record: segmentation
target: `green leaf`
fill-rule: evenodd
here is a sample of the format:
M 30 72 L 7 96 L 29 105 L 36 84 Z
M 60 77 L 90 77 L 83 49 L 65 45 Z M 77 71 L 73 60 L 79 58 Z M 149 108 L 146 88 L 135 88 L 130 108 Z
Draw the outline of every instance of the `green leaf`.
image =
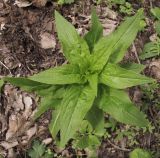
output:
M 134 72 L 135 71 L 129 70 L 125 70 L 127 69 L 122 68 L 117 65 L 109 63 L 104 69 L 101 74 L 99 80 L 99 82 L 109 86 L 113 88 L 122 89 L 138 85 L 143 84 L 149 83 L 154 81 L 153 79 L 149 78 Z
M 0 79 L 0 92 L 1 90 L 1 89 L 4 83 L 4 81 Z
M 160 55 L 160 40 L 154 42 L 150 42 L 146 44 L 145 44 L 142 54 L 140 55 L 140 59 L 143 60 L 153 57 L 158 56 L 156 55 Z
M 104 132 L 104 114 L 102 110 L 100 109 L 95 105 L 92 106 L 92 107 L 88 112 L 85 118 L 89 121 L 93 128 L 94 132 L 94 134 L 98 135 L 99 136 L 103 136 Z
M 81 83 L 85 82 L 83 80 L 82 82 L 81 76 L 82 75 L 78 74 L 78 69 L 74 65 L 70 65 L 66 64 L 68 65 L 63 65 L 55 68 L 51 68 L 49 69 L 34 75 L 28 78 L 31 80 L 42 83 L 49 84 L 58 84 L 56 85 L 64 84 Z
M 96 137 L 98 136 L 92 135 L 86 135 L 88 136 L 84 135 L 86 136 L 82 136 L 78 141 L 75 146 L 78 148 L 83 149 L 87 148 L 92 149 L 100 145 L 100 142 L 98 138 Z
M 96 95 L 94 93 L 93 89 L 91 85 L 85 85 L 84 87 L 80 86 L 74 86 L 70 87 L 66 93 L 66 95 L 63 99 L 62 102 L 63 110 L 62 108 L 61 126 L 61 139 L 60 146 L 64 146 L 70 138 L 72 138 L 75 133 L 78 129 L 82 121 L 87 113 L 91 107 L 93 102 Z
M 41 158 L 45 152 L 45 145 L 41 143 L 38 141 L 34 141 L 32 148 L 32 149 L 29 150 L 28 155 L 32 158 Z
M 62 113 L 61 114 L 62 109 L 61 104 L 59 104 L 56 109 L 56 111 L 55 109 L 52 113 L 52 119 L 49 125 L 49 129 L 51 134 L 54 139 L 55 139 L 57 134 L 59 131 L 61 127 L 60 126 L 61 122 L 60 117 Z
M 100 22 L 96 13 L 95 9 L 93 9 L 92 13 L 91 22 L 92 20 L 92 25 L 90 30 L 84 37 L 85 41 L 86 40 L 90 50 L 91 53 L 92 51 L 94 47 L 94 46 L 102 36 L 103 34 L 103 28 Z
M 74 2 L 74 0 L 59 0 L 58 3 L 59 4 L 70 4 Z
M 103 89 L 102 95 L 99 103 L 99 107 L 104 111 L 109 114 L 118 121 L 123 123 L 137 126 L 142 127 L 147 127 L 149 124 L 148 120 L 146 120 L 145 115 L 139 111 L 139 109 L 135 106 L 133 104 L 130 100 L 128 96 L 124 91 L 120 90 L 118 90 L 110 88 L 105 88 L 107 89 Z
M 35 92 L 39 95 L 45 97 L 43 96 L 48 96 L 48 94 L 52 95 L 56 93 L 54 92 L 58 91 L 56 90 L 60 88 L 59 86 L 55 86 L 47 84 L 44 84 L 39 82 L 33 81 L 29 79 L 20 77 L 18 78 L 10 77 L 6 77 L 2 79 L 4 79 L 4 81 L 6 81 L 16 86 L 21 87 L 21 89 L 29 92 Z M 62 95 L 62 92 L 61 93 Z
M 159 20 L 160 20 L 160 7 L 156 7 L 151 9 L 151 13 Z
M 143 15 L 143 11 L 141 10 L 139 10 L 137 14 L 134 16 L 127 19 L 124 23 L 119 26 L 117 30 L 110 35 L 106 37 L 101 38 L 98 42 L 94 47 L 91 62 L 92 60 L 92 69 L 93 71 L 98 70 L 102 70 L 103 66 L 104 67 L 108 60 L 111 54 L 112 54 L 112 56 L 109 60 L 115 63 L 121 61 L 127 49 L 131 44 L 135 38 L 140 27 L 140 22 Z
M 39 105 L 36 113 L 35 114 L 34 119 L 37 119 L 38 118 L 44 113 L 48 110 L 50 109 L 54 109 L 61 103 L 61 99 L 55 99 L 54 96 L 50 96 L 42 98 L 40 105 Z
M 133 150 L 130 154 L 130 158 L 152 158 L 151 154 L 148 152 L 142 149 L 138 149 L 140 148 Z
M 144 15 L 142 9 L 140 9 L 136 15 L 132 17 L 126 19 L 126 21 L 122 24 L 119 27 L 113 34 L 111 38 L 112 41 L 113 39 L 114 46 L 113 44 L 112 55 L 110 59 L 111 62 L 116 63 L 120 62 L 123 58 L 127 50 L 133 42 L 138 32 L 141 28 L 141 21 Z
M 134 63 L 127 63 L 125 64 L 121 64 L 120 67 L 121 67 L 128 70 L 133 71 L 136 73 L 139 73 L 145 69 L 145 65 Z
M 29 79 L 20 77 L 16 78 L 12 77 L 6 77 L 5 76 L 4 81 L 6 81 L 14 85 L 23 88 L 21 89 L 27 91 L 31 92 L 36 91 L 43 89 L 43 90 L 50 87 L 50 85 L 41 83 L 39 82 L 33 81 Z
M 65 56 L 70 63 L 80 64 L 84 60 L 86 56 L 90 54 L 88 46 L 85 40 L 80 37 L 77 32 L 73 25 L 71 24 L 65 19 L 56 11 L 55 12 L 55 17 L 56 27 L 58 35 L 58 37 L 61 43 L 63 48 L 63 52 Z M 80 60 L 80 63 L 79 62 Z
M 155 28 L 156 32 L 160 37 L 160 20 L 155 22 Z

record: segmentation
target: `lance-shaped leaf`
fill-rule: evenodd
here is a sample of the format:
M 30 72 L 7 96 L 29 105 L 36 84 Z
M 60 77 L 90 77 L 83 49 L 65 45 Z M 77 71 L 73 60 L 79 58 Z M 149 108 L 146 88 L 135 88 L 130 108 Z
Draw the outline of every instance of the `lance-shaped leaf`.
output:
M 70 23 L 65 19 L 56 11 L 55 12 L 55 18 L 56 28 L 58 35 L 58 37 L 61 43 L 63 48 L 63 52 L 65 56 L 70 63 L 77 63 L 79 60 L 81 63 L 82 58 L 83 58 L 88 55 L 89 55 L 89 49 L 87 44 L 85 40 L 80 37 L 77 32 L 73 25 Z
M 72 65 L 66 64 L 68 65 L 63 65 L 55 68 L 51 68 L 49 69 L 34 75 L 28 78 L 31 80 L 47 84 L 58 84 L 56 85 L 63 84 L 68 84 L 77 83 L 81 83 L 85 82 L 81 79 L 81 75 L 79 74 L 78 73 L 78 68 L 73 65 Z
M 95 43 L 97 43 L 98 40 L 102 37 L 103 33 L 103 28 L 100 22 L 96 13 L 95 9 L 93 9 L 92 14 L 91 21 L 92 23 L 90 31 L 85 35 L 84 39 L 86 40 L 90 50 L 91 53 L 94 47 Z
M 18 87 L 21 87 L 21 89 L 29 92 L 36 92 L 36 94 L 37 94 L 44 97 L 44 96 L 48 96 L 48 94 L 53 95 L 55 95 L 55 91 L 56 93 L 57 89 L 61 89 L 62 90 L 60 86 L 56 86 L 47 84 L 44 84 L 39 82 L 33 81 L 29 79 L 20 77 L 18 78 L 9 77 L 5 77 L 4 79 L 3 77 L 3 80 L 8 82 Z
M 99 107 L 104 111 L 109 114 L 118 121 L 123 123 L 137 126 L 142 127 L 147 127 L 149 124 L 148 120 L 145 119 L 145 115 L 141 112 L 139 110 L 136 106 L 134 106 L 132 102 L 130 100 L 127 94 L 122 90 L 118 90 L 110 88 L 107 88 L 103 90 L 101 98 L 99 102 Z
M 114 47 L 114 51 L 112 53 L 112 57 L 111 55 L 110 61 L 116 63 L 120 62 L 123 58 L 127 50 L 133 42 L 139 30 L 140 31 L 142 27 L 141 24 L 141 22 L 144 16 L 143 11 L 141 8 L 136 15 L 130 18 L 127 18 L 125 22 L 121 25 L 120 26 L 117 30 L 117 31 L 114 32 L 115 36 L 121 37 L 119 39 L 119 40 Z
M 60 118 L 62 109 L 61 104 L 61 102 L 58 106 L 57 104 L 57 108 L 52 112 L 52 119 L 49 125 L 49 129 L 51 134 L 54 139 L 56 139 L 56 136 L 59 131 L 61 127 L 60 126 L 61 122 Z
M 145 65 L 134 63 L 127 63 L 125 64 L 120 64 L 120 68 L 121 67 L 125 69 L 133 71 L 137 73 L 139 73 L 145 69 Z
M 95 89 L 93 86 L 94 84 L 97 88 L 97 83 L 96 86 L 93 82 L 93 85 L 89 84 L 83 86 L 73 86 L 69 89 L 67 93 L 64 97 L 62 101 L 62 106 L 63 106 L 61 118 L 61 139 L 60 146 L 64 146 L 70 138 L 72 138 L 75 133 L 78 129 L 82 121 L 87 113 L 91 107 L 94 101 L 95 95 L 96 97 Z
M 129 87 L 135 86 L 137 85 L 144 84 L 152 82 L 154 82 L 154 80 L 150 78 L 146 77 L 131 70 L 129 70 L 122 68 L 119 66 L 118 65 L 109 63 L 104 69 L 101 74 L 99 80 L 99 82 L 109 86 L 113 88 L 122 89 Z
M 107 62 L 111 54 L 112 54 L 112 56 L 110 60 L 115 63 L 121 61 L 127 49 L 131 44 L 135 38 L 140 28 L 140 23 L 141 19 L 143 16 L 143 11 L 141 10 L 134 16 L 129 18 L 119 26 L 117 30 L 110 35 L 106 37 L 101 38 L 98 43 L 94 46 L 92 58 L 92 64 L 93 62 L 92 70 L 102 70 L 102 69 Z
M 38 91 L 42 89 L 45 90 L 43 89 L 47 89 L 52 85 L 44 84 L 39 82 L 33 81 L 29 79 L 20 77 L 16 78 L 17 77 L 7 77 L 3 78 L 3 80 L 8 82 L 18 87 L 21 87 L 23 91 L 24 90 L 29 92 Z
M 61 99 L 56 99 L 52 96 L 50 96 L 42 98 L 40 105 L 39 105 L 36 113 L 35 114 L 34 119 L 37 119 L 38 118 L 44 113 L 48 110 L 51 109 L 53 110 L 54 109 L 59 105 L 60 105 L 61 101 Z
M 100 108 L 96 106 L 98 105 L 93 105 L 92 107 L 88 112 L 85 118 L 87 119 L 92 126 L 95 134 L 99 136 L 103 136 L 104 132 L 105 132 L 104 129 L 104 114 L 103 110 L 99 109 Z

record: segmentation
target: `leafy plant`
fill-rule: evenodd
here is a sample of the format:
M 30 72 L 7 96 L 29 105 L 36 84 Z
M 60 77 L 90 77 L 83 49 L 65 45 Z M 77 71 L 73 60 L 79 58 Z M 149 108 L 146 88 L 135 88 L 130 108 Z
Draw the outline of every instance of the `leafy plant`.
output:
M 133 150 L 130 154 L 130 158 L 152 158 L 151 154 L 148 152 L 142 149 L 138 149 L 140 148 Z
M 155 41 L 147 43 L 148 44 L 145 44 L 142 54 L 140 55 L 140 59 L 143 60 L 153 57 L 158 56 L 160 55 L 160 8 L 156 7 L 151 9 L 151 13 L 153 14 L 156 19 L 157 19 L 159 20 L 155 21 L 155 28 L 157 35 L 157 37 Z
M 34 142 L 31 149 L 28 151 L 28 156 L 31 158 L 53 158 L 53 154 L 50 150 L 49 148 L 48 150 L 44 144 L 39 142 L 40 141 L 35 140 L 37 141 L 34 141 Z
M 117 30 L 109 36 L 103 37 L 102 34 L 102 27 L 95 12 L 92 13 L 92 24 L 91 29 L 83 38 L 79 36 L 74 27 L 57 12 L 55 12 L 55 19 L 58 36 L 62 46 L 64 54 L 68 62 L 68 64 L 46 70 L 27 78 L 16 78 L 6 77 L 2 80 L 7 81 L 28 91 L 33 91 L 42 97 L 42 101 L 39 107 L 36 115 L 36 119 L 48 109 L 53 109 L 52 119 L 49 126 L 50 131 L 53 137 L 60 146 L 64 147 L 71 138 L 74 138 L 80 129 L 83 122 L 85 120 L 91 125 L 95 135 L 99 135 L 103 134 L 104 124 L 104 113 L 107 113 L 120 122 L 141 127 L 147 127 L 149 123 L 145 116 L 131 101 L 127 94 L 123 89 L 141 84 L 153 82 L 154 80 L 139 74 L 140 70 L 135 68 L 130 70 L 122 67 L 118 64 L 123 58 L 128 48 L 132 43 L 141 27 L 140 24 L 143 17 L 143 10 L 139 10 L 135 16 L 129 18 L 119 26 Z M 56 137 L 57 135 L 61 137 Z
M 125 13 L 123 14 L 131 15 L 133 13 L 133 9 L 131 3 L 130 3 L 125 0 L 107 0 L 109 6 L 111 7 L 115 5 L 119 7 L 120 14 L 121 13 Z
M 140 59 L 143 60 L 153 57 L 160 55 L 160 40 L 158 37 L 157 40 L 153 42 L 148 42 L 150 43 L 145 44 L 142 54 L 140 55 Z
M 159 20 L 160 20 L 160 8 L 158 7 L 153 8 L 151 9 L 151 13 Z
M 125 14 L 130 15 L 133 13 L 133 9 L 131 3 L 127 2 L 123 5 L 120 5 L 120 12 Z

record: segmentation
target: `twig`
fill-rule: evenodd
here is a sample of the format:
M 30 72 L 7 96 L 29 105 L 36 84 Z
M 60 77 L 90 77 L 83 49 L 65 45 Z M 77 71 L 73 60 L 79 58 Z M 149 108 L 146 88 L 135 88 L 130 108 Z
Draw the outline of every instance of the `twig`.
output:
M 9 68 L 1 61 L 0 60 L 0 64 L 6 68 L 12 76 L 13 76 Z
M 125 151 L 129 152 L 127 151 L 131 151 L 131 150 L 126 148 L 122 148 L 114 144 L 109 140 L 107 140 L 109 144 L 113 146 L 115 148 L 119 150 Z
M 150 4 L 150 7 L 153 8 L 153 5 L 152 0 L 149 0 Z
M 134 43 L 132 43 L 134 53 L 137 60 L 140 65 L 141 63 L 138 56 L 137 50 Z

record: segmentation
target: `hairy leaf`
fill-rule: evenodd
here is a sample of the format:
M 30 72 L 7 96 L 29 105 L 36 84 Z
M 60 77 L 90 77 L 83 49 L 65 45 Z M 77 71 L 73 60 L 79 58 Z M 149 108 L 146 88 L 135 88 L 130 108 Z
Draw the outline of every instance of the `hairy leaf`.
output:
M 142 84 L 153 82 L 154 80 L 147 77 L 141 75 L 131 70 L 127 70 L 123 68 L 122 68 L 117 65 L 109 63 L 104 69 L 101 74 L 99 80 L 99 82 L 114 88 L 120 89 L 124 89 L 125 88 Z
M 72 25 L 66 20 L 57 12 L 55 10 L 55 15 L 56 27 L 58 35 L 58 37 L 61 43 L 63 48 L 63 52 L 65 56 L 70 63 L 73 63 L 78 64 L 76 63 L 80 61 L 81 64 L 82 60 L 82 59 L 86 59 L 84 57 L 90 54 L 88 46 L 85 40 L 80 37 L 76 31 L 73 25 Z
M 133 104 L 130 100 L 128 96 L 124 91 L 120 90 L 113 89 L 111 88 L 106 88 L 108 89 L 104 89 L 99 103 L 99 107 L 109 114 L 118 121 L 123 123 L 137 126 L 142 127 L 147 127 L 149 124 L 148 120 L 145 119 L 145 115 L 139 111 L 139 109 L 135 106 Z
M 66 64 L 68 65 L 63 65 L 55 68 L 51 68 L 49 69 L 34 75 L 28 78 L 31 80 L 47 84 L 58 84 L 56 85 L 64 84 L 81 83 L 85 82 L 83 80 L 82 82 L 81 76 L 82 75 L 78 74 L 78 69 L 74 65 L 70 65 Z
M 93 8 L 91 20 L 92 21 L 92 25 L 90 30 L 84 37 L 85 41 L 86 40 L 90 50 L 91 53 L 93 49 L 95 44 L 96 44 L 98 40 L 102 37 L 103 33 L 103 28 L 99 20 L 95 10 Z

